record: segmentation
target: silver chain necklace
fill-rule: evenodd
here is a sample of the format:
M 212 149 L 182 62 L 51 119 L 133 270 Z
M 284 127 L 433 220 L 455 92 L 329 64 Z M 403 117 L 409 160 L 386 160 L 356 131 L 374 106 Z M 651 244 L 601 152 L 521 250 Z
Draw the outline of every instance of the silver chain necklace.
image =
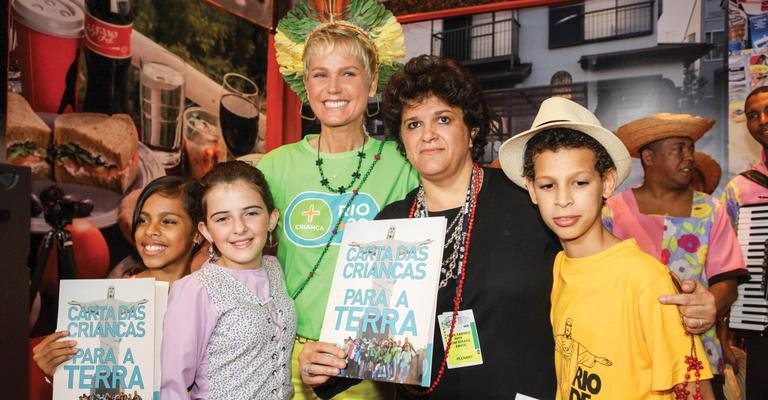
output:
M 449 224 L 446 232 L 451 234 L 447 237 L 444 245 L 444 249 L 451 248 L 451 253 L 443 260 L 441 269 L 442 277 L 439 284 L 440 289 L 447 286 L 448 281 L 458 277 L 457 272 L 458 258 L 460 251 L 463 252 L 464 245 L 463 240 L 466 234 L 466 222 L 470 212 L 474 193 L 480 188 L 475 188 L 474 169 L 470 178 L 470 183 L 464 203 L 456 215 Z M 416 214 L 420 217 L 428 217 L 429 213 L 427 208 L 426 195 L 423 186 L 420 186 L 416 196 L 417 205 L 416 208 Z

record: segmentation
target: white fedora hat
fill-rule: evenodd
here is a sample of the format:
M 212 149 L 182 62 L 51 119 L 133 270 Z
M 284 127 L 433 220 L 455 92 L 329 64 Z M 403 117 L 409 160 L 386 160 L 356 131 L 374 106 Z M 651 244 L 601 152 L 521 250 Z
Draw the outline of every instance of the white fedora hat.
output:
M 558 128 L 569 128 L 586 134 L 594 138 L 605 148 L 615 164 L 617 171 L 617 186 L 621 184 L 629 175 L 631 168 L 631 159 L 628 151 L 620 139 L 609 130 L 603 127 L 597 118 L 587 109 L 577 103 L 561 97 L 552 97 L 543 101 L 530 129 L 520 133 L 505 141 L 499 149 L 499 161 L 504 172 L 516 185 L 526 188 L 523 173 L 524 155 L 528 140 L 536 134 L 547 129 Z

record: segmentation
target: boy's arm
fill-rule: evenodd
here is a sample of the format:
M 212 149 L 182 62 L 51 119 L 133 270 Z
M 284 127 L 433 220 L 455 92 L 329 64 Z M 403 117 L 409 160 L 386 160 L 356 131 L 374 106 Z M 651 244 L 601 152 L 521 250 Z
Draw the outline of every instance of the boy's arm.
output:
M 661 304 L 656 300 L 662 293 L 675 293 L 676 289 L 669 275 L 665 274 L 651 283 L 641 294 L 640 304 L 644 305 L 640 311 L 641 325 L 653 368 L 651 387 L 653 391 L 666 392 L 685 381 L 685 376 L 688 371 L 688 365 L 685 360 L 695 349 L 695 353 L 701 364 L 700 377 L 702 382 L 711 379 L 712 375 L 704 349 L 698 336 L 689 336 L 685 331 L 676 307 Z M 695 380 L 694 372 L 690 370 L 690 377 L 691 381 Z

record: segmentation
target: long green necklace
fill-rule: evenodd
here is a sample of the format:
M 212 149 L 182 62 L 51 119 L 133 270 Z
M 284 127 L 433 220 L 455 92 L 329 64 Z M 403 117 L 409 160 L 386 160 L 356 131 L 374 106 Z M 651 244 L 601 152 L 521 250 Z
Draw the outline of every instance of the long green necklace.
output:
M 361 176 L 360 172 L 363 160 L 366 155 L 364 151 L 368 136 L 366 135 L 364 139 L 364 142 L 359 151 L 357 152 L 358 162 L 356 169 L 351 175 L 352 180 L 345 186 L 340 186 L 337 188 L 330 187 L 329 180 L 324 176 L 323 165 L 324 160 L 320 156 L 320 143 L 321 135 L 318 135 L 317 152 L 316 166 L 318 167 L 319 173 L 321 178 L 320 182 L 323 187 L 333 193 L 343 194 L 353 186 L 354 184 Z
M 373 161 L 361 179 L 357 188 L 352 190 L 352 195 L 346 203 L 335 224 L 331 236 L 325 245 L 318 259 L 309 273 L 303 282 L 295 292 L 290 297 L 294 300 L 301 294 L 309 282 L 314 276 L 321 263 L 328 251 L 335 237 L 338 233 L 338 229 L 346 213 L 374 168 L 377 162 L 381 159 L 381 155 L 385 142 L 381 141 L 378 149 Z M 359 153 L 363 153 L 362 149 Z M 364 158 L 364 154 L 360 159 Z

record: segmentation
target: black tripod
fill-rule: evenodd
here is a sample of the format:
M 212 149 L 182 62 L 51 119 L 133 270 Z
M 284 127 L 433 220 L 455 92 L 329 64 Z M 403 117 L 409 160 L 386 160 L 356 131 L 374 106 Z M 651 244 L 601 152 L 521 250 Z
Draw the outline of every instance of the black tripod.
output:
M 58 271 L 59 279 L 73 279 L 77 278 L 77 271 L 72 250 L 72 240 L 70 232 L 66 231 L 64 228 L 71 223 L 75 212 L 75 204 L 70 201 L 60 200 L 55 203 L 48 206 L 45 210 L 44 219 L 53 229 L 46 233 L 37 255 L 37 264 L 35 269 L 32 273 L 32 277 L 30 285 L 29 302 L 32 304 L 38 291 L 46 265 L 48 259 L 53 246 L 56 246 L 58 261 Z

